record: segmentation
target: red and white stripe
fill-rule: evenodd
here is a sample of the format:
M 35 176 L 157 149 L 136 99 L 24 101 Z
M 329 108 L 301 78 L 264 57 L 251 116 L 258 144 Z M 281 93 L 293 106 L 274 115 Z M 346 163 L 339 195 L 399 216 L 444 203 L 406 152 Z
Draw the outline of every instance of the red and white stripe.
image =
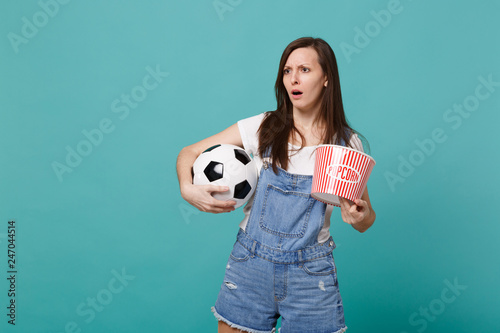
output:
M 371 172 L 375 164 L 375 160 L 368 155 L 346 147 L 333 145 L 322 145 L 317 148 L 311 193 L 313 194 L 318 193 L 329 194 L 345 198 L 353 201 L 360 198 L 365 188 Z M 331 204 L 333 202 L 326 202 Z

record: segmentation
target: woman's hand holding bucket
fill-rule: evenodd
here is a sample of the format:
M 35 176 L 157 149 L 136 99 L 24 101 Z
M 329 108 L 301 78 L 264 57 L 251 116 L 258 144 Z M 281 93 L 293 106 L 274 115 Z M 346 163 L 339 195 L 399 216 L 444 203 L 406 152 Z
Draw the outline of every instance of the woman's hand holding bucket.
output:
M 363 198 L 353 201 L 340 197 L 339 196 L 340 202 L 341 214 L 343 221 L 351 225 L 360 232 L 366 231 L 373 223 L 375 219 L 375 214 L 370 205 L 369 200 L 367 201 L 363 200 Z M 366 190 L 363 196 L 367 195 Z

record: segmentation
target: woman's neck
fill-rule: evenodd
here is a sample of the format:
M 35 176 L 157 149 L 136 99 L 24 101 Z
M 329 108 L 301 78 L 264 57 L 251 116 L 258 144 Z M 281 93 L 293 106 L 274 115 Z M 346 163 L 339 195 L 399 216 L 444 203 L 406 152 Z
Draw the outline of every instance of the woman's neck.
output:
M 309 131 L 313 129 L 313 127 L 322 127 L 321 121 L 319 116 L 320 112 L 319 107 L 311 111 L 310 109 L 306 111 L 295 108 L 293 110 L 293 115 L 294 125 L 303 129 L 304 130 Z
M 314 146 L 323 143 L 324 138 L 324 134 L 326 129 L 324 125 L 320 125 L 318 120 L 314 119 L 306 118 L 306 126 L 303 122 L 303 118 L 296 119 L 294 115 L 294 123 L 296 130 L 300 133 L 294 133 L 297 131 L 292 131 L 290 136 L 289 141 L 292 145 L 301 146 Z M 302 134 L 304 142 L 303 143 L 300 134 Z

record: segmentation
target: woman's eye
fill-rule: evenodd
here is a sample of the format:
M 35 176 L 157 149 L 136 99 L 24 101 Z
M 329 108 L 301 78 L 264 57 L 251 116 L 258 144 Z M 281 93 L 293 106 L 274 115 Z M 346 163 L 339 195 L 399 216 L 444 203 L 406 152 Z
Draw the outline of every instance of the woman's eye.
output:
M 289 73 L 289 69 L 284 69 L 283 72 L 285 74 Z
M 304 72 L 308 72 L 309 70 L 309 68 L 304 67 L 303 70 Z

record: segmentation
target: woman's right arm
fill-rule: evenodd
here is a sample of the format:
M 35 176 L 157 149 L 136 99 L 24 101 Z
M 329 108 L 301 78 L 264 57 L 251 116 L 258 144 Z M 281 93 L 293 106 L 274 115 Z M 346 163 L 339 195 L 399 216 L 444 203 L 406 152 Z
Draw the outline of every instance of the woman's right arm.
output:
M 181 194 L 186 201 L 201 211 L 215 213 L 229 212 L 234 210 L 235 201 L 231 200 L 223 201 L 216 199 L 210 194 L 214 192 L 223 192 L 229 189 L 223 186 L 209 185 L 193 185 L 193 181 L 191 171 L 193 165 L 196 159 L 203 151 L 212 146 L 218 144 L 232 144 L 243 148 L 241 136 L 237 124 L 234 124 L 223 131 L 198 142 L 183 148 L 180 152 L 177 159 L 177 172 Z

